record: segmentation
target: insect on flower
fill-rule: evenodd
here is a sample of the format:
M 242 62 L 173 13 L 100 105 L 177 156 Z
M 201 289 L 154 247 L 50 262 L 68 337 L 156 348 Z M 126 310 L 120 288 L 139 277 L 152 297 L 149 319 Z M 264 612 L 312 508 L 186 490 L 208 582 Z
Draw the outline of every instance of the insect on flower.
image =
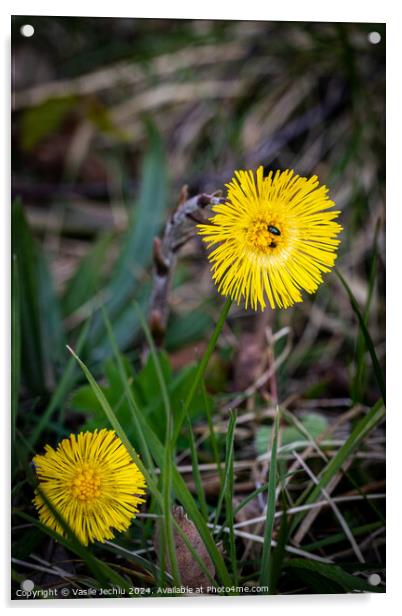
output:
M 328 188 L 320 186 L 316 175 L 309 179 L 295 175 L 292 170 L 271 172 L 264 178 L 262 165 L 257 171 L 236 171 L 235 176 L 228 185 L 227 202 L 211 207 L 214 214 L 207 224 L 198 225 L 199 233 L 209 248 L 214 247 L 209 254 L 213 278 L 222 294 L 231 297 L 239 303 L 243 298 L 247 307 L 264 310 L 268 302 L 271 307 L 286 308 L 302 300 L 301 289 L 313 294 L 323 281 L 322 274 L 329 271 L 334 264 L 339 243 L 338 235 L 342 228 L 335 220 L 341 212 L 331 209 L 335 203 L 328 198 Z

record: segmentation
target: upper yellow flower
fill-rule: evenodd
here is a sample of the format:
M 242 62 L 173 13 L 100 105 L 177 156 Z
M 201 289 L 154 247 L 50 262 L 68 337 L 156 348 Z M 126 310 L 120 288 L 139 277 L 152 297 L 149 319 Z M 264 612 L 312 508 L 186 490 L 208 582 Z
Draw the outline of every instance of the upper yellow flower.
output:
M 228 192 L 226 203 L 212 207 L 215 214 L 207 224 L 198 225 L 199 232 L 208 246 L 219 244 L 209 255 L 212 266 L 213 277 L 223 295 L 228 295 L 238 302 L 244 297 L 246 309 L 249 304 L 256 310 L 259 305 L 263 311 L 269 301 L 271 308 L 286 308 L 302 300 L 301 289 L 313 294 L 322 281 L 322 272 L 329 272 L 335 261 L 337 248 L 340 242 L 336 237 L 343 228 L 333 220 L 339 216 L 339 211 L 327 211 L 335 204 L 327 197 L 328 189 L 324 186 L 320 187 L 316 175 L 309 179 L 297 175 L 291 170 L 271 172 L 264 178 L 262 165 L 254 175 L 253 171 L 236 171 L 235 176 L 227 186 Z
M 101 542 L 114 537 L 112 529 L 123 531 L 127 529 L 138 510 L 138 505 L 145 501 L 140 495 L 144 494 L 146 485 L 144 477 L 132 460 L 126 448 L 112 430 L 102 429 L 98 431 L 81 433 L 76 436 L 72 434 L 61 442 L 55 450 L 47 444 L 45 455 L 36 455 L 33 459 L 41 490 L 50 502 L 84 545 L 97 540 Z M 39 512 L 40 521 L 64 536 L 62 527 L 37 492 L 34 502 Z

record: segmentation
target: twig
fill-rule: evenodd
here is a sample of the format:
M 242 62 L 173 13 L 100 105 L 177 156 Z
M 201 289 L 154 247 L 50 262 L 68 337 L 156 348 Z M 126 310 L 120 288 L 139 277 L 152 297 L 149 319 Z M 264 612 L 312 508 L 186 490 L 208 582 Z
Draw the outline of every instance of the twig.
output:
M 285 551 L 300 556 L 305 557 L 311 560 L 315 560 L 319 562 L 328 563 L 334 562 L 328 558 L 321 557 L 313 553 L 304 551 L 304 550 L 287 545 L 285 545 Z M 263 544 L 264 542 L 264 538 L 258 535 L 256 535 L 242 531 L 235 530 L 234 533 L 235 535 L 249 540 L 255 542 Z M 211 528 L 214 528 L 215 532 L 222 531 L 229 534 L 230 530 L 228 527 L 223 527 L 219 525 L 214 526 L 211 522 L 206 525 Z M 276 540 L 271 540 L 271 545 L 274 547 L 278 546 Z
M 281 510 L 275 512 L 275 518 L 279 518 L 285 514 L 288 515 L 314 509 L 320 509 L 329 506 L 329 502 L 324 500 L 290 508 L 285 511 Z M 346 503 L 364 500 L 368 499 L 373 500 L 382 499 L 386 497 L 386 494 L 377 493 L 373 494 L 370 494 L 366 496 L 358 495 L 333 497 L 331 500 L 336 503 Z M 234 528 L 241 528 L 241 527 L 265 521 L 266 515 L 253 518 L 234 524 Z
M 357 558 L 362 563 L 366 562 L 353 535 L 344 517 L 337 506 L 334 501 L 325 489 L 321 487 L 321 492 L 333 511 L 350 543 Z M 298 453 L 294 450 L 294 455 L 315 485 L 319 485 L 319 481 L 315 475 Z
M 46 573 L 52 575 L 66 579 L 76 577 L 76 575 L 72 573 L 66 571 L 58 567 L 53 568 L 46 567 L 25 561 L 23 560 L 17 559 L 13 557 L 11 560 L 15 564 L 26 567 L 33 570 Z
M 163 239 L 155 237 L 153 254 L 154 262 L 154 271 L 153 290 L 151 298 L 149 313 L 149 325 L 157 346 L 161 346 L 165 334 L 169 311 L 169 303 L 168 298 L 172 277 L 176 263 L 178 251 L 194 236 L 194 223 L 206 222 L 201 213 L 206 206 L 219 204 L 225 201 L 217 192 L 210 194 L 202 193 L 187 200 L 187 188 L 185 185 L 181 191 L 178 207 L 166 224 Z

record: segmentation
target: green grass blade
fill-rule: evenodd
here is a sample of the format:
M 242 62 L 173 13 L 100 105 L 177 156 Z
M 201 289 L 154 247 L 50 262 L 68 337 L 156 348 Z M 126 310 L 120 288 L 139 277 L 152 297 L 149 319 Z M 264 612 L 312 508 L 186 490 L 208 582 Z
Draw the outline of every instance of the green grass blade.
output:
M 98 582 L 100 586 L 108 586 L 112 583 L 126 588 L 130 587 L 127 581 L 111 569 L 108 565 L 92 555 L 89 549 L 85 548 L 72 533 L 71 528 L 68 539 L 24 512 L 20 511 L 14 512 L 23 519 L 45 533 L 50 537 L 81 558 L 85 563 Z
M 186 399 L 182 408 L 180 409 L 176 420 L 173 437 L 173 443 L 177 441 L 184 418 L 186 417 L 192 401 L 197 390 L 200 385 L 209 361 L 223 327 L 232 303 L 232 299 L 229 296 L 226 300 L 213 333 L 210 339 L 206 350 L 201 360 L 198 365 L 197 371 Z
M 231 586 L 233 582 L 228 572 L 222 556 L 217 548 L 203 517 L 184 480 L 177 470 L 172 468 L 172 484 L 177 498 L 181 503 L 189 517 L 195 524 L 213 562 L 217 573 L 225 586 Z M 87 367 L 71 348 L 68 348 L 79 364 L 96 396 L 108 420 L 126 447 L 134 461 L 143 473 L 147 481 L 149 488 L 162 505 L 162 498 L 152 477 L 132 446 L 102 391 Z M 164 462 L 164 447 L 147 422 L 146 418 L 141 413 L 138 418 L 145 435 L 150 450 L 158 466 L 162 466 Z
M 107 418 L 110 424 L 124 444 L 132 458 L 146 478 L 148 486 L 161 498 L 157 490 L 155 482 L 152 476 L 133 447 L 109 403 L 103 392 L 87 367 L 74 351 L 69 347 L 67 347 L 83 371 L 93 391 Z
M 274 424 L 274 429 L 273 440 L 269 470 L 267 497 L 267 505 L 265 526 L 264 533 L 264 541 L 260 573 L 260 586 L 269 586 L 270 574 L 270 558 L 272 537 L 274 521 L 276 498 L 277 457 L 277 450 L 279 430 L 279 408 L 277 407 Z
M 355 427 L 349 437 L 324 469 L 319 478 L 319 483 L 315 485 L 303 503 L 308 504 L 315 502 L 332 478 L 342 467 L 345 462 L 351 454 L 362 441 L 370 432 L 385 416 L 385 411 L 382 400 L 379 400 L 359 422 Z M 301 512 L 295 516 L 292 528 L 293 531 L 296 526 L 304 516 L 306 512 Z
M 163 506 L 164 533 L 173 579 L 177 587 L 181 587 L 181 578 L 176 555 L 173 529 L 173 525 L 171 509 L 172 500 L 171 495 L 171 483 L 173 456 L 172 436 L 172 414 L 169 394 L 154 343 L 150 331 L 142 313 L 138 305 L 134 305 L 147 341 L 161 390 L 166 414 L 166 425 L 165 448 L 164 464 L 161 470 Z
M 74 358 L 71 357 L 67 363 L 61 379 L 51 398 L 49 403 L 36 426 L 33 430 L 28 441 L 31 447 L 34 448 L 50 421 L 55 411 L 60 407 L 67 397 L 77 379 L 76 364 Z M 77 342 L 77 353 L 80 353 L 86 341 L 90 325 L 90 321 L 88 321 L 83 328 Z
M 135 429 L 138 436 L 142 454 L 145 461 L 145 465 L 153 475 L 153 470 L 154 466 L 148 444 L 138 418 L 140 416 L 141 412 L 136 400 L 132 389 L 128 381 L 122 358 L 115 339 L 111 324 L 105 309 L 103 311 L 103 317 L 106 329 L 118 368 L 121 382 L 123 386 L 130 410 Z M 109 408 L 108 413 L 112 412 L 115 421 L 119 423 L 115 414 L 111 409 L 108 403 Z M 125 434 L 125 438 L 128 440 Z
M 372 340 L 366 325 L 365 318 L 349 286 L 339 271 L 335 268 L 335 272 L 347 293 L 352 308 L 358 320 L 366 345 L 371 357 L 374 372 L 378 386 L 385 404 L 386 398 L 385 378 L 384 377 L 383 372 L 377 357 L 374 344 Z
M 25 384 L 31 393 L 41 395 L 46 390 L 44 364 L 44 356 L 41 332 L 42 325 L 40 311 L 37 278 L 38 255 L 37 248 L 26 220 L 21 201 L 16 199 L 12 206 L 12 251 L 17 257 L 18 262 L 20 318 L 21 328 L 21 338 L 24 342 L 21 348 L 21 366 Z
M 220 552 L 217 548 L 203 517 L 183 478 L 177 470 L 173 467 L 172 472 L 172 482 L 176 497 L 182 505 L 184 509 L 197 528 L 197 529 L 214 564 L 217 573 L 225 586 L 232 586 L 233 582 L 228 572 L 222 556 Z M 160 441 L 151 428 L 147 429 L 147 436 L 150 446 L 156 461 L 159 465 L 163 463 L 164 448 Z M 141 420 L 145 426 L 146 419 L 141 417 Z
M 223 485 L 222 485 L 214 517 L 214 526 L 216 526 L 220 516 L 223 503 L 231 481 L 230 474 L 230 464 L 233 459 L 234 439 L 234 434 L 237 417 L 236 412 L 232 412 L 230 416 L 229 422 L 227 430 L 225 452 L 225 467 L 223 479 Z M 233 510 L 233 504 L 232 502 L 230 509 Z M 223 526 L 225 526 L 228 520 L 226 519 Z
M 21 361 L 21 343 L 20 320 L 20 292 L 19 285 L 18 258 L 14 253 L 12 261 L 12 332 L 11 337 L 12 363 L 11 374 L 12 378 L 11 391 L 11 437 L 12 447 L 14 448 L 15 442 L 17 418 L 20 383 Z
M 269 589 L 268 594 L 272 595 L 277 593 L 277 587 L 282 568 L 283 563 L 286 553 L 285 548 L 288 540 L 289 528 L 287 510 L 287 504 L 284 491 L 281 492 L 282 500 L 282 509 L 284 513 L 281 517 L 281 521 L 277 540 L 277 544 L 273 551 L 271 558 L 271 565 L 269 569 L 269 584 L 268 582 Z
M 22 512 L 17 511 L 18 514 L 29 518 L 36 526 L 40 526 L 47 534 L 67 547 L 82 558 L 96 578 L 102 584 L 117 583 L 122 585 L 127 588 L 129 586 L 125 580 L 92 554 L 89 548 L 83 545 L 73 531 L 58 509 L 47 497 L 38 484 L 35 489 L 55 519 L 62 528 L 65 536 L 60 535 L 58 532 L 48 527 L 41 522 L 34 519 Z M 30 469 L 27 469 L 27 474 L 33 484 L 34 479 Z
M 371 585 L 366 581 L 356 575 L 349 574 L 340 567 L 341 566 L 322 563 L 316 561 L 301 559 L 291 559 L 287 564 L 287 568 L 296 568 L 314 572 L 337 583 L 343 588 L 345 592 L 360 591 L 373 592 L 380 593 L 385 591 L 378 587 Z
M 366 366 L 365 357 L 365 352 L 366 348 L 365 339 L 362 331 L 360 331 L 356 345 L 356 373 L 355 373 L 352 385 L 352 404 L 362 400 L 364 391 L 365 371 Z M 377 245 L 380 228 L 380 220 L 377 222 L 374 234 L 371 262 L 368 284 L 368 292 L 363 314 L 365 325 L 367 326 L 374 289 L 376 279 L 377 265 L 378 249 Z
M 212 417 L 210 400 L 208 399 L 206 390 L 204 382 L 202 385 L 202 392 L 203 396 L 204 406 L 210 437 L 211 446 L 215 461 L 218 473 L 222 484 L 223 482 L 223 473 L 221 465 L 221 459 L 218 442 L 216 436 Z
M 143 557 L 130 550 L 111 541 L 107 541 L 104 545 L 104 549 L 116 555 L 120 556 L 129 561 L 144 569 L 149 572 L 153 575 L 156 580 L 160 573 L 159 567 L 150 561 Z M 164 572 L 165 576 L 169 576 L 169 580 L 173 581 L 167 572 Z
M 234 529 L 233 498 L 234 496 L 234 435 L 237 416 L 236 411 L 232 411 L 230 416 L 228 433 L 229 437 L 226 455 L 227 475 L 227 484 L 226 489 L 222 489 L 225 495 L 225 504 L 226 520 L 225 524 L 229 529 L 229 543 L 230 549 L 229 551 L 233 578 L 235 586 L 238 586 L 238 578 L 237 559 Z
M 306 545 L 307 544 L 303 544 L 303 550 L 308 552 L 309 551 L 313 552 L 321 549 L 324 547 L 331 546 L 345 541 L 345 536 L 343 532 L 340 532 L 329 536 Z M 383 525 L 382 521 L 378 521 L 358 527 L 351 528 L 352 532 L 355 537 L 367 534 L 378 529 L 382 527 Z
M 122 247 L 111 274 L 109 283 L 104 287 L 105 307 L 114 329 L 116 338 L 121 343 L 120 348 L 127 346 L 139 330 L 139 321 L 132 309 L 131 301 L 134 297 L 144 307 L 148 301 L 150 288 L 144 281 L 144 275 L 152 261 L 152 248 L 154 239 L 163 223 L 168 202 L 167 193 L 168 180 L 165 149 L 162 138 L 154 124 L 150 121 L 145 123 L 148 136 L 148 148 L 142 163 L 140 191 L 135 206 L 131 208 L 129 226 L 121 243 Z M 94 357 L 103 359 L 110 354 L 110 348 L 104 336 L 105 332 L 101 314 L 95 323 L 91 345 Z
M 192 429 L 191 423 L 188 419 L 188 431 L 190 442 L 190 447 L 192 463 L 192 473 L 196 492 L 200 505 L 200 510 L 206 521 L 208 520 L 208 512 L 204 489 L 203 488 L 201 474 L 199 468 L 196 446 Z

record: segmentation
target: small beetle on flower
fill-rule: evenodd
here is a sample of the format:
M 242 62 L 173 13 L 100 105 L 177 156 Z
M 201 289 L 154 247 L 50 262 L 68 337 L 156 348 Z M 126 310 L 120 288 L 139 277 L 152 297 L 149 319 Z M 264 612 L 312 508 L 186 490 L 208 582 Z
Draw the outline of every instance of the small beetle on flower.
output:
M 255 177 L 253 171 L 236 171 L 235 176 L 227 186 L 228 190 L 227 201 L 211 208 L 215 215 L 209 219 L 209 224 L 198 224 L 199 233 L 208 246 L 216 246 L 209 255 L 212 266 L 213 279 L 217 284 L 219 292 L 237 301 L 244 298 L 246 308 L 250 305 L 255 311 L 259 307 L 264 310 L 268 302 L 271 307 L 286 308 L 302 300 L 301 289 L 314 294 L 322 280 L 322 272 L 329 272 L 335 261 L 337 248 L 340 242 L 337 237 L 343 227 L 333 220 L 339 216 L 339 211 L 330 210 L 334 204 L 327 195 L 328 189 L 324 186 L 320 186 L 316 175 L 309 179 L 295 175 L 292 170 L 270 172 L 267 177 L 263 177 L 263 167 L 259 166 Z

